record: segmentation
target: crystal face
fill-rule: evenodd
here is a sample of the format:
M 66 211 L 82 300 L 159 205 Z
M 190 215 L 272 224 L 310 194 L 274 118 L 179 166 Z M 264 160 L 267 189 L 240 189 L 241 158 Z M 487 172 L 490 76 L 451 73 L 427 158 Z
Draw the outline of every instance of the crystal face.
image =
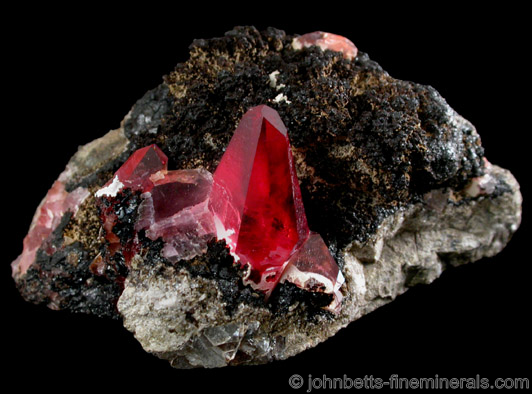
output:
M 212 176 L 208 171 L 201 169 L 162 171 L 157 173 L 151 177 L 154 186 L 151 190 L 142 194 L 143 201 L 139 209 L 139 220 L 135 226 L 137 230 L 146 229 L 146 236 L 152 240 L 162 238 L 165 243 L 162 253 L 164 257 L 172 261 L 177 261 L 183 259 L 190 259 L 206 251 L 206 243 L 214 237 L 215 232 L 213 218 L 208 206 L 212 185 Z
M 280 280 L 282 272 L 290 256 L 308 237 L 309 231 L 303 205 L 286 129 L 277 112 L 267 106 L 261 105 L 250 110 L 244 115 L 215 173 L 211 201 L 211 208 L 214 214 L 218 238 L 226 240 L 232 253 L 242 266 L 248 269 L 244 280 L 255 288 L 269 294 Z
M 286 280 L 295 284 L 301 288 L 313 292 L 321 292 L 334 295 L 333 302 L 326 308 L 334 312 L 339 312 L 343 296 L 340 291 L 340 288 L 345 281 L 343 276 L 339 268 L 321 236 L 316 233 L 312 232 L 304 243 L 291 257 L 281 279 L 283 282 Z
M 139 149 L 132 154 L 128 159 L 117 171 L 112 179 L 102 188 L 96 193 L 96 197 L 108 196 L 113 197 L 124 187 L 137 191 L 149 191 L 154 186 L 149 176 L 161 170 L 166 170 L 168 160 L 166 155 L 154 144 Z

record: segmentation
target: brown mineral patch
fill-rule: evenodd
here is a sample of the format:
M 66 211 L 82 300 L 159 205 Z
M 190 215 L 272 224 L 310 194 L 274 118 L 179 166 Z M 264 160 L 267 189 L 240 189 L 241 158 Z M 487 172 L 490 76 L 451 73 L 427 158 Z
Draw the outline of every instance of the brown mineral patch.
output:
M 84 201 L 76 214 L 70 221 L 63 233 L 64 240 L 70 244 L 79 241 L 92 259 L 98 254 L 100 248 L 104 241 L 100 234 L 101 225 L 94 195 L 94 190 L 91 190 L 91 194 Z
M 357 96 L 362 94 L 368 90 L 378 87 L 382 84 L 384 84 L 393 80 L 389 75 L 381 73 L 379 74 L 372 72 L 363 71 L 355 74 L 354 78 L 351 81 L 351 96 Z

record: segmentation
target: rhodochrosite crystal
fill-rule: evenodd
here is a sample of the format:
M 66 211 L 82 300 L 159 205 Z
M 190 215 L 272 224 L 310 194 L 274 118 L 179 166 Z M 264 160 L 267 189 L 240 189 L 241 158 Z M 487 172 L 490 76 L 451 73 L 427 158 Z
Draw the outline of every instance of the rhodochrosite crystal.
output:
M 96 193 L 96 197 L 109 196 L 113 197 L 124 187 L 129 188 L 136 191 L 141 190 L 145 192 L 150 190 L 154 186 L 149 176 L 159 171 L 167 169 L 168 157 L 155 145 L 153 144 L 146 147 L 139 149 L 133 153 L 123 165 L 119 169 L 111 180 L 101 189 Z
M 206 251 L 207 242 L 214 237 L 214 222 L 208 207 L 208 203 L 212 185 L 212 176 L 208 171 L 201 169 L 162 171 L 152 176 L 154 186 L 152 190 L 142 195 L 143 201 L 139 210 L 140 218 L 136 225 L 137 230 L 146 229 L 146 236 L 154 241 L 160 237 L 165 243 L 162 253 L 164 257 L 172 261 L 177 261 L 183 259 L 190 259 Z
M 309 231 L 291 153 L 286 129 L 276 111 L 263 105 L 251 109 L 242 118 L 219 165 L 215 171 L 211 207 L 215 215 L 218 238 L 225 238 L 231 250 L 243 267 L 247 265 L 248 271 L 245 280 L 257 289 L 270 293 L 276 285 L 291 254 L 307 238 Z
M 243 116 L 215 173 L 211 202 L 218 238 L 226 240 L 233 255 L 247 271 L 244 281 L 254 288 L 262 291 L 269 295 L 278 283 L 291 256 L 305 243 L 310 233 L 302 201 L 286 128 L 276 111 L 262 104 L 251 109 Z M 304 266 L 307 271 L 320 271 L 333 272 L 330 276 L 336 278 L 340 273 L 334 260 L 327 250 L 325 254 L 321 253 Z M 304 288 L 331 293 L 334 286 L 315 286 L 305 285 L 305 280 L 301 279 L 294 282 Z
M 299 287 L 306 290 L 314 292 L 321 292 L 334 295 L 333 302 L 326 308 L 332 311 L 339 312 L 341 308 L 342 295 L 340 289 L 345 281 L 340 269 L 331 255 L 322 237 L 318 233 L 311 232 L 309 236 L 302 246 L 291 257 L 281 279 L 283 282 L 286 280 L 295 284 Z
M 156 145 L 150 145 L 134 152 L 128 159 L 116 172 L 111 180 L 102 188 L 95 193 L 98 202 L 104 235 L 109 244 L 108 248 L 112 255 L 121 249 L 127 264 L 138 251 L 138 238 L 136 233 L 130 233 L 128 239 L 120 239 L 114 231 L 114 227 L 126 216 L 132 214 L 135 207 L 130 203 L 130 195 L 123 193 L 127 190 L 146 192 L 153 188 L 153 183 L 149 176 L 159 171 L 166 171 L 168 158 Z M 129 223 L 130 228 L 133 223 Z
M 170 260 L 190 259 L 200 253 L 205 252 L 207 241 L 214 236 L 214 226 L 211 213 L 208 209 L 208 201 L 212 184 L 212 176 L 208 171 L 201 169 L 167 171 L 167 156 L 154 144 L 135 151 L 114 175 L 113 179 L 97 192 L 105 237 L 109 243 L 109 249 L 112 255 L 120 250 L 128 264 L 139 250 L 138 231 L 146 230 L 146 236 L 153 240 L 162 238 L 165 243 L 162 255 Z M 136 207 L 135 201 L 129 191 L 142 192 L 138 220 L 134 223 L 129 223 L 129 227 L 133 227 L 134 231 L 127 232 L 127 239 L 120 239 L 112 230 L 124 217 L 130 215 Z M 126 205 L 125 212 L 122 205 Z

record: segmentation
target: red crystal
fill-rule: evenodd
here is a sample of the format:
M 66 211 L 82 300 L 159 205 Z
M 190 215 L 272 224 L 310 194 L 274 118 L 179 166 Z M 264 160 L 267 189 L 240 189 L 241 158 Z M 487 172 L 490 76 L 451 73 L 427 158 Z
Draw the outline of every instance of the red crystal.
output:
M 338 35 L 320 31 L 315 31 L 317 32 L 308 33 L 294 39 L 292 43 L 292 47 L 297 50 L 301 49 L 303 47 L 318 46 L 323 50 L 330 50 L 342 53 L 345 58 L 351 60 L 357 56 L 358 50 L 356 46 L 348 38 Z
M 333 294 L 334 301 L 326 308 L 337 313 L 341 305 L 341 294 L 339 290 L 344 281 L 342 274 L 320 235 L 309 231 L 286 128 L 276 111 L 262 104 L 251 109 L 242 118 L 213 177 L 207 170 L 200 169 L 167 171 L 167 157 L 154 145 L 137 150 L 116 173 L 113 179 L 97 192 L 103 227 L 111 255 L 121 250 L 127 264 L 139 250 L 138 231 L 145 230 L 146 237 L 152 240 L 163 239 L 162 256 L 173 262 L 194 257 L 206 251 L 208 241 L 214 237 L 226 240 L 231 253 L 246 271 L 243 282 L 269 295 L 280 280 L 289 281 L 306 290 Z M 129 239 L 120 239 L 112 230 L 121 220 L 115 211 L 128 205 L 132 192 L 142 192 L 137 221 Z M 101 261 L 95 261 L 91 268 L 97 273 L 102 272 Z
M 168 160 L 166 155 L 154 144 L 146 147 L 139 149 L 132 154 L 128 159 L 116 172 L 111 180 L 102 188 L 96 193 L 96 197 L 109 196 L 113 197 L 124 187 L 134 190 L 149 191 L 154 186 L 149 176 L 161 170 L 166 170 Z
M 211 199 L 211 208 L 215 216 L 218 238 L 226 239 L 232 253 L 240 262 L 242 267 L 247 266 L 248 270 L 245 281 L 255 288 L 269 294 L 279 281 L 284 268 L 293 252 L 305 241 L 309 233 L 298 181 L 294 165 L 286 128 L 276 111 L 262 104 L 250 110 L 244 115 L 214 175 L 214 181 Z
M 281 282 L 286 280 L 295 284 L 299 287 L 306 290 L 314 292 L 321 292 L 333 295 L 333 302 L 325 309 L 338 313 L 341 306 L 341 301 L 343 297 L 339 290 L 344 282 L 344 278 L 339 268 L 322 238 L 319 234 L 311 232 L 309 236 L 302 246 L 292 255 L 282 277 Z
M 152 189 L 154 185 L 150 176 L 160 171 L 166 171 L 168 158 L 155 144 L 136 150 L 121 167 L 115 172 L 114 176 L 106 185 L 96 192 L 95 196 L 98 198 L 98 203 L 100 210 L 100 215 L 105 238 L 109 244 L 108 249 L 112 256 L 119 250 L 123 253 L 126 263 L 129 263 L 139 250 L 138 238 L 136 233 L 132 235 L 132 238 L 121 242 L 120 238 L 115 234 L 113 230 L 119 220 L 118 216 L 115 210 L 116 205 L 119 204 L 124 197 L 120 192 L 126 189 L 130 189 L 134 191 L 146 192 Z
M 166 170 L 168 160 L 166 155 L 154 144 L 152 145 L 139 149 L 125 162 L 115 174 L 124 185 L 133 189 L 140 189 L 144 191 L 149 191 L 153 185 L 149 176 L 161 170 Z

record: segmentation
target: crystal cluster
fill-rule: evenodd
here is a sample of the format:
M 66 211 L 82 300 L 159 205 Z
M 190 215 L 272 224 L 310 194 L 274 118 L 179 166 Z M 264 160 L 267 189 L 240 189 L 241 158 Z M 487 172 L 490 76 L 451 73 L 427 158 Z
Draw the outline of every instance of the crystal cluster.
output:
M 165 243 L 162 255 L 170 260 L 189 259 L 205 251 L 206 243 L 214 234 L 213 222 L 207 206 L 212 183 L 212 175 L 203 169 L 167 171 L 167 156 L 154 144 L 136 151 L 115 174 L 112 180 L 95 194 L 99 204 L 105 237 L 109 244 L 111 255 L 120 250 L 128 264 L 139 250 L 138 232 L 145 229 L 147 238 L 153 240 L 162 238 Z M 117 211 L 117 203 L 130 196 L 131 191 L 141 193 L 142 202 L 138 208 L 138 218 L 135 223 L 128 223 L 133 230 L 126 239 L 121 239 L 113 231 L 124 215 Z
M 111 255 L 121 250 L 127 265 L 140 249 L 137 232 L 129 232 L 128 236 L 120 238 L 116 233 L 115 228 L 125 216 L 129 216 L 136 207 L 130 203 L 131 192 L 149 192 L 154 186 L 150 178 L 151 175 L 161 170 L 166 170 L 168 158 L 155 144 L 138 150 L 132 154 L 114 175 L 112 179 L 102 188 L 95 193 L 97 200 L 105 238 L 108 243 L 108 249 Z M 131 227 L 133 223 L 124 223 Z M 126 205 L 125 209 L 118 205 Z
M 322 291 L 334 295 L 338 304 L 341 295 L 338 290 L 344 280 L 327 248 L 313 248 L 320 253 L 309 260 L 299 251 L 308 249 L 308 240 L 326 245 L 318 234 L 310 235 L 286 128 L 276 111 L 262 104 L 253 108 L 244 115 L 214 175 L 214 184 L 210 203 L 216 225 L 217 237 L 226 241 L 235 259 L 247 270 L 244 282 L 269 295 L 282 278 L 287 265 L 298 265 L 302 270 L 291 269 L 292 274 L 284 278 L 309 291 Z M 334 277 L 334 286 L 325 285 L 329 277 Z M 297 264 L 302 259 L 306 260 L 306 264 Z
M 154 241 L 160 238 L 165 242 L 161 255 L 171 261 L 188 260 L 206 251 L 207 242 L 214 237 L 225 240 L 235 260 L 245 269 L 244 282 L 268 297 L 280 281 L 289 281 L 306 290 L 334 295 L 333 300 L 327 309 L 339 312 L 342 296 L 339 289 L 345 280 L 320 235 L 309 231 L 286 128 L 276 111 L 262 104 L 251 109 L 243 117 L 214 175 L 203 169 L 179 170 L 167 171 L 167 158 L 157 146 L 153 145 L 137 150 L 124 164 L 107 184 L 95 194 L 98 198 L 103 226 L 111 255 L 120 250 L 128 264 L 139 250 L 138 233 L 144 229 L 146 237 Z M 114 228 L 121 219 L 115 204 L 131 191 L 143 193 L 134 230 L 125 240 L 114 234 Z

